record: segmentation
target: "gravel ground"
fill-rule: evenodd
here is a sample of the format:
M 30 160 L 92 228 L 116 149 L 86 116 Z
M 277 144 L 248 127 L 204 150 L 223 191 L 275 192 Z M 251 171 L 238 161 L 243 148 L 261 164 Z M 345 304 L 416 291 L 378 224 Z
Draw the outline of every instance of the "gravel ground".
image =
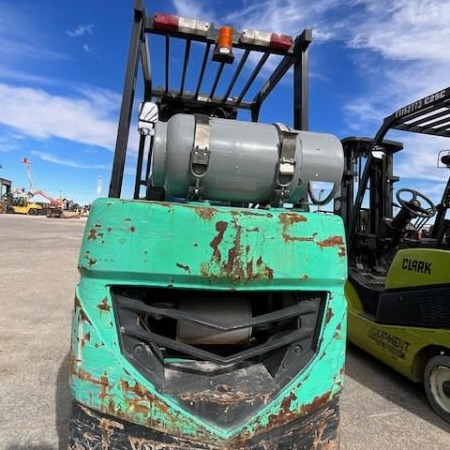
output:
M 70 407 L 70 398 L 67 382 L 71 311 L 73 304 L 74 288 L 78 278 L 77 256 L 85 221 L 81 219 L 48 219 L 44 217 L 25 217 L 10 215 L 0 215 L 0 269 L 3 277 L 0 286 L 0 439 L 0 450 L 61 450 L 67 448 L 67 429 Z M 347 378 L 341 404 L 342 410 L 341 429 L 343 450 L 389 450 L 414 449 L 441 450 L 450 449 L 450 426 L 441 420 L 430 410 L 421 387 L 410 382 L 357 349 L 350 347 L 347 360 Z

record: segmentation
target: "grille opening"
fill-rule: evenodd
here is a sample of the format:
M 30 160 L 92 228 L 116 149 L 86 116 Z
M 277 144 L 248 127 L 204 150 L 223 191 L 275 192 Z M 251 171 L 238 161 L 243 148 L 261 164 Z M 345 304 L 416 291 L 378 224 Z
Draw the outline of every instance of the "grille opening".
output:
M 126 353 L 134 354 L 136 345 L 149 347 L 144 351 L 160 359 L 160 363 L 181 360 L 209 361 L 224 365 L 247 361 L 273 360 L 278 362 L 283 359 L 286 348 L 299 340 L 308 340 L 307 348 L 314 351 L 318 335 L 319 318 L 322 314 L 327 294 L 323 292 L 283 291 L 224 291 L 141 287 L 114 287 L 112 292 L 120 328 L 121 343 Z
M 111 288 L 111 292 L 119 327 L 119 335 L 122 351 L 127 359 L 159 386 L 163 386 L 169 369 L 202 374 L 231 372 L 257 364 L 272 380 L 282 376 L 288 377 L 295 371 L 298 364 L 306 364 L 315 352 L 320 333 L 328 292 L 319 291 L 226 291 L 123 286 Z
M 229 356 L 242 350 L 254 347 L 280 338 L 310 322 L 307 316 L 314 316 L 316 311 L 312 309 L 303 313 L 303 317 L 293 309 L 300 301 L 307 302 L 298 292 L 287 291 L 263 292 L 235 292 L 164 289 L 134 289 L 121 291 L 121 305 L 127 309 L 132 305 L 126 303 L 126 298 L 140 301 L 140 305 L 136 309 L 136 328 L 142 332 L 161 336 L 170 340 L 192 345 L 201 350 L 205 350 L 220 356 Z M 185 353 L 175 348 L 170 348 L 160 345 L 160 349 L 164 359 L 173 359 L 186 357 Z M 286 312 L 287 318 L 282 314 L 270 320 L 252 324 L 248 321 L 266 316 L 276 312 Z M 218 325 L 224 328 L 235 327 L 229 331 L 208 327 L 205 323 Z M 152 307 L 151 311 L 146 310 L 146 306 Z M 138 306 L 134 302 L 132 306 Z
M 127 360 L 160 391 L 177 399 L 185 408 L 209 421 L 231 425 L 243 420 L 261 407 L 288 382 L 297 376 L 313 357 L 316 351 L 321 331 L 328 294 L 323 291 L 229 291 L 120 286 L 110 288 L 117 321 L 121 351 Z

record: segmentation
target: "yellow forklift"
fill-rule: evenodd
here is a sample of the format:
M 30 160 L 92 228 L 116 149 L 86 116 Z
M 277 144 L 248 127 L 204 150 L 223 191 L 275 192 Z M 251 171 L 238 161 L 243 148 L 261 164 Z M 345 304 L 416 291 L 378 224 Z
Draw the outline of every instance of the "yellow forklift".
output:
M 27 196 L 20 196 L 18 197 L 11 197 L 7 203 L 6 212 L 9 213 L 27 215 L 39 215 L 43 208 L 39 203 L 30 201 Z
M 423 194 L 415 190 L 405 188 L 397 190 L 394 198 L 394 183 L 400 180 L 394 175 L 393 166 L 394 156 L 403 149 L 402 143 L 384 140 L 388 131 L 392 129 L 450 138 L 450 87 L 404 107 L 384 119 L 383 124 L 373 139 L 352 137 L 343 140 L 345 167 L 340 196 L 335 199 L 334 209 L 344 220 L 347 232 L 349 271 L 346 292 L 348 304 L 348 340 L 415 382 L 423 382 L 430 405 L 446 422 L 450 421 L 450 221 L 446 216 L 450 203 L 450 177 L 446 185 L 440 202 L 437 206 Z M 450 151 L 444 150 L 439 155 L 437 164 L 450 169 Z

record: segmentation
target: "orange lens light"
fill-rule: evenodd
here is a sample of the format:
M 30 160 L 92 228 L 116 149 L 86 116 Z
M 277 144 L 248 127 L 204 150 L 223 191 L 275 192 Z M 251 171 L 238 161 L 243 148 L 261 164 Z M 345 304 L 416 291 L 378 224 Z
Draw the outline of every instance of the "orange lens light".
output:
M 233 28 L 231 27 L 221 27 L 219 31 L 219 34 L 217 44 L 218 52 L 221 53 L 231 53 L 232 46 L 233 40 Z

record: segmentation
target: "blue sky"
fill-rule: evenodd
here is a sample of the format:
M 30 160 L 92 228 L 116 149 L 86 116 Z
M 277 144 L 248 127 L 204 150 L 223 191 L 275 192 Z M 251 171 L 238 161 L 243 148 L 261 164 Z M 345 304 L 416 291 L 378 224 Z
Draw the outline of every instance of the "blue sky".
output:
M 79 0 L 73 2 L 57 0 L 23 0 L 16 2 L 0 0 L 0 166 L 0 177 L 11 179 L 15 187 L 28 186 L 25 168 L 19 161 L 24 157 L 30 158 L 35 190 L 41 189 L 56 197 L 60 195 L 87 204 L 96 197 L 98 178 L 102 178 L 102 194 L 107 195 L 132 17 L 133 1 Z M 146 0 L 147 12 L 166 11 L 184 16 L 214 21 L 216 26 L 232 25 L 239 29 L 249 28 L 295 35 L 307 27 L 312 27 L 314 39 L 310 49 L 310 130 L 334 133 L 340 138 L 354 135 L 373 136 L 384 117 L 405 104 L 450 85 L 450 29 L 448 25 L 450 2 L 439 0 L 399 0 L 395 2 L 382 2 L 375 0 L 234 0 L 174 0 L 161 2 Z M 438 202 L 449 171 L 436 169 L 437 151 L 450 147 L 445 138 L 432 138 L 397 132 L 388 136 L 405 142 L 405 150 L 396 162 L 396 173 L 402 177 L 401 186 L 415 187 Z M 292 123 L 291 86 L 285 81 L 271 96 L 262 112 L 263 121 Z M 132 129 L 131 151 L 127 166 L 123 196 L 131 196 L 135 160 L 133 155 L 137 132 Z

